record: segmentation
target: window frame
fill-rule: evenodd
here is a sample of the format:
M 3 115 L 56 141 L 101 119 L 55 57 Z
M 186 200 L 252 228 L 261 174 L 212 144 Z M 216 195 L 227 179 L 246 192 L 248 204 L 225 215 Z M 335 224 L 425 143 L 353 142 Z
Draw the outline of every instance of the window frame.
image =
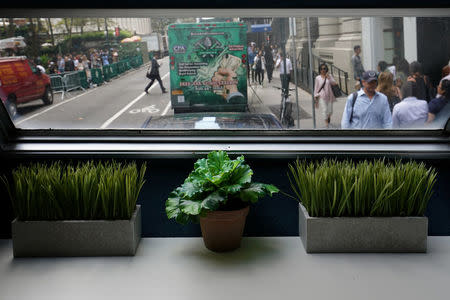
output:
M 383 156 L 409 158 L 438 159 L 450 159 L 450 122 L 442 129 L 416 130 L 307 130 L 303 129 L 297 130 L 262 131 L 256 130 L 151 130 L 133 129 L 127 130 L 105 129 L 92 130 L 54 129 L 24 129 L 16 128 L 3 105 L 0 105 L 0 157 L 23 157 L 32 156 L 57 157 L 73 156 L 90 157 L 97 155 L 130 158 L 156 158 L 193 157 L 218 149 L 226 150 L 231 153 L 244 154 L 258 158 L 286 158 L 324 156 Z M 236 9 L 222 9 L 218 10 L 200 9 L 189 11 L 181 9 L 145 9 L 141 10 L 133 9 L 75 9 L 71 10 L 61 9 L 26 9 L 22 10 L 4 9 L 1 17 L 65 17 L 70 16 L 99 17 L 147 17 L 164 15 L 169 16 L 196 16 L 200 15 L 227 16 L 232 12 L 236 15 Z M 278 10 L 268 9 L 239 9 L 237 16 L 248 17 L 301 17 L 374 16 L 405 17 L 412 16 L 429 17 L 450 16 L 450 8 L 422 9 L 389 9 L 386 16 L 386 9 L 337 9 L 329 10 L 321 9 L 282 9 Z

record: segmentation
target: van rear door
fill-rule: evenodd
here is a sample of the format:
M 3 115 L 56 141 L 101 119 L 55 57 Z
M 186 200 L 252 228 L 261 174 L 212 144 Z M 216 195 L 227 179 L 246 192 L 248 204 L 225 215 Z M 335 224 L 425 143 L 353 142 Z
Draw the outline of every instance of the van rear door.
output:
M 27 61 L 25 60 L 20 60 L 12 62 L 13 68 L 17 77 L 18 81 L 14 92 L 16 96 L 17 103 L 21 103 L 25 102 L 33 97 L 34 88 L 32 80 L 33 80 L 32 75 L 33 75 Z

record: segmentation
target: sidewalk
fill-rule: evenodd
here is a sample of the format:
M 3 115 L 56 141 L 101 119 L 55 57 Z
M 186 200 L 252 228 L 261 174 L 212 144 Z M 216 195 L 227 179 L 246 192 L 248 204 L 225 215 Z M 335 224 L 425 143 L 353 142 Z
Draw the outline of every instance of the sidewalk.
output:
M 278 71 L 274 71 L 273 78 L 269 85 L 266 73 L 265 76 L 263 86 L 253 83 L 248 86 L 248 100 L 250 112 L 255 113 L 272 113 L 279 117 L 276 112 L 279 111 L 279 107 L 281 102 L 281 90 L 274 87 L 281 87 L 280 75 Z M 312 98 L 309 91 L 302 90 L 299 86 L 298 91 L 298 101 L 300 108 L 300 129 L 314 129 L 313 116 Z M 340 128 L 342 114 L 345 107 L 347 96 L 338 97 L 336 102 L 334 102 L 330 128 Z M 322 115 L 320 106 L 319 109 L 315 109 L 316 129 L 322 129 L 326 127 Z M 297 115 L 295 89 L 290 92 L 290 98 L 293 103 L 293 111 L 292 116 L 295 121 L 295 127 L 290 129 L 297 129 Z M 291 81 L 290 88 L 294 88 L 294 85 Z

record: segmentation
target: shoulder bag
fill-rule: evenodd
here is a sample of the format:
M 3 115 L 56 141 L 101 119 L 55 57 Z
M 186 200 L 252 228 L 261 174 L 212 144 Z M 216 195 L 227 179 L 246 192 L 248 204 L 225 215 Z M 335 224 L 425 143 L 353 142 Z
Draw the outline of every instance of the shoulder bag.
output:
M 336 84 L 337 85 L 333 85 L 331 86 L 332 90 L 333 93 L 335 97 L 339 97 L 343 95 L 342 94 L 340 87 Z

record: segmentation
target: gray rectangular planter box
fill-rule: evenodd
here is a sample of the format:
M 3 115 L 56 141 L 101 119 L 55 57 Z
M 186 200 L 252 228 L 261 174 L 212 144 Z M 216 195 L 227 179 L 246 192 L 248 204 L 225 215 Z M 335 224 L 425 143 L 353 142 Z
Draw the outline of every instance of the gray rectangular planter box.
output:
M 299 204 L 299 232 L 302 242 L 307 253 L 316 253 L 327 252 L 331 253 L 346 252 L 427 252 L 428 219 L 425 217 L 362 217 L 358 218 L 348 217 L 322 218 L 310 217 L 305 207 Z
M 135 254 L 141 238 L 141 208 L 138 204 L 130 220 L 75 220 L 53 221 L 18 221 L 16 218 L 12 223 L 12 231 L 13 249 L 14 257 L 40 257 L 63 256 L 131 256 Z

